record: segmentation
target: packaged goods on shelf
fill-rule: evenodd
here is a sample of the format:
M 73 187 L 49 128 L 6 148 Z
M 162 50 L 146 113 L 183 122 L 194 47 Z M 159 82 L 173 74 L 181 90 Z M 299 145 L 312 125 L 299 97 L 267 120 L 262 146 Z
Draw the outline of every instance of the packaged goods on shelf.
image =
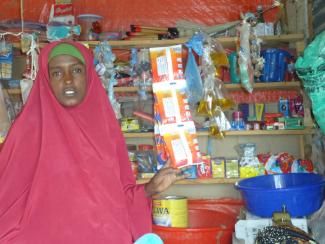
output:
M 211 157 L 208 155 L 202 155 L 202 163 L 197 165 L 197 177 L 200 179 L 205 179 L 212 178 L 211 163 Z
M 215 178 L 224 178 L 225 176 L 225 158 L 221 157 L 214 157 L 216 158 L 211 158 L 211 163 L 212 177 Z
M 225 162 L 225 174 L 226 178 L 239 178 L 239 162 L 238 158 L 227 158 Z

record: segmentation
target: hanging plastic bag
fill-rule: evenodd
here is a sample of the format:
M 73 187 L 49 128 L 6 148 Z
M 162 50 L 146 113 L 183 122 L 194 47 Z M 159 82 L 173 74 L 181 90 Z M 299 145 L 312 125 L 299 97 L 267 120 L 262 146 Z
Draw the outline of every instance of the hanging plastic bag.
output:
M 204 38 L 202 34 L 195 34 L 191 39 L 186 45 L 188 48 L 188 57 L 186 66 L 185 71 L 185 76 L 187 84 L 187 92 L 189 104 L 193 106 L 197 104 L 199 102 L 203 95 L 203 86 L 200 72 L 196 61 L 193 52 L 194 50 L 198 56 L 202 56 L 203 48 L 203 42 L 202 44 L 203 38 Z
M 95 58 L 94 57 L 95 68 L 102 82 L 102 83 L 108 94 L 108 97 L 114 111 L 116 118 L 119 119 L 122 117 L 121 112 L 121 108 L 120 103 L 116 100 L 113 87 L 117 84 L 116 73 L 114 67 L 114 62 L 116 58 L 115 54 L 111 51 L 113 50 L 107 41 L 105 41 L 96 46 L 94 50 L 94 54 Z
M 239 58 L 238 60 L 240 71 L 241 82 L 243 87 L 250 93 L 252 93 L 253 89 L 254 79 L 254 73 L 252 64 L 250 56 L 250 40 L 249 42 L 250 34 L 250 24 L 246 22 L 244 18 L 243 23 L 240 28 L 239 26 L 240 40 L 240 46 L 238 54 Z
M 216 46 L 216 42 L 213 43 L 213 45 L 210 37 L 206 37 L 206 42 L 204 46 L 202 60 L 202 76 L 204 83 L 203 97 L 199 104 L 197 111 L 199 115 L 213 117 L 211 116 L 219 115 L 219 112 L 217 108 L 219 106 L 222 110 L 226 110 L 232 108 L 235 104 L 230 98 L 224 86 L 222 81 L 216 77 L 216 69 L 211 57 L 212 48 Z

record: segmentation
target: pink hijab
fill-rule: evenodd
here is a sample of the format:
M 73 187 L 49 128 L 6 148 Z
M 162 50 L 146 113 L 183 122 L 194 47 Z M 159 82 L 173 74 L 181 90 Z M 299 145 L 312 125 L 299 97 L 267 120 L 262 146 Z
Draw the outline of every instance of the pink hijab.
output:
M 85 99 L 78 106 L 68 108 L 61 106 L 52 93 L 49 85 L 48 66 L 48 56 L 53 47 L 61 42 L 54 42 L 43 48 L 40 56 L 39 65 L 40 69 L 25 107 L 12 126 L 0 154 L 0 243 L 57 244 L 61 243 L 70 244 L 108 243 L 117 244 L 131 243 L 141 235 L 151 231 L 151 221 L 150 200 L 146 197 L 143 185 L 136 185 L 131 169 L 124 140 L 114 114 L 102 85 L 94 69 L 92 53 L 80 43 L 69 42 L 80 50 L 84 57 L 87 68 L 88 91 Z

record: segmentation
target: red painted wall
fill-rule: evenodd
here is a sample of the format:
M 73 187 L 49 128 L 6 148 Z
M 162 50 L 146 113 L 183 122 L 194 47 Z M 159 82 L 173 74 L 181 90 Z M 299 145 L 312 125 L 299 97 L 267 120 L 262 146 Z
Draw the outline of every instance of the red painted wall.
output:
M 255 11 L 257 4 L 262 4 L 266 7 L 271 5 L 274 0 L 73 0 L 76 15 L 83 13 L 90 13 L 100 15 L 104 17 L 102 24 L 104 30 L 129 30 L 129 24 L 137 24 L 153 26 L 165 26 L 163 27 L 173 26 L 178 19 L 185 19 L 208 25 L 213 25 L 239 19 L 239 15 L 240 11 Z M 50 5 L 55 0 L 24 0 L 24 20 L 45 21 L 48 17 L 48 10 Z M 1 0 L 0 20 L 15 19 L 20 19 L 20 0 Z M 266 19 L 273 20 L 274 13 L 269 12 L 266 16 Z

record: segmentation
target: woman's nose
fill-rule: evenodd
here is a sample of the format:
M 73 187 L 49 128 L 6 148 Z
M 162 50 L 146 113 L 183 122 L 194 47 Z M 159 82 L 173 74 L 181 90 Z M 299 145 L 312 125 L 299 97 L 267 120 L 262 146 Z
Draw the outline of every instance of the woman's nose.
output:
M 72 77 L 73 77 L 69 71 L 67 71 L 66 73 L 65 71 L 64 80 L 65 84 L 71 84 L 73 82 Z

